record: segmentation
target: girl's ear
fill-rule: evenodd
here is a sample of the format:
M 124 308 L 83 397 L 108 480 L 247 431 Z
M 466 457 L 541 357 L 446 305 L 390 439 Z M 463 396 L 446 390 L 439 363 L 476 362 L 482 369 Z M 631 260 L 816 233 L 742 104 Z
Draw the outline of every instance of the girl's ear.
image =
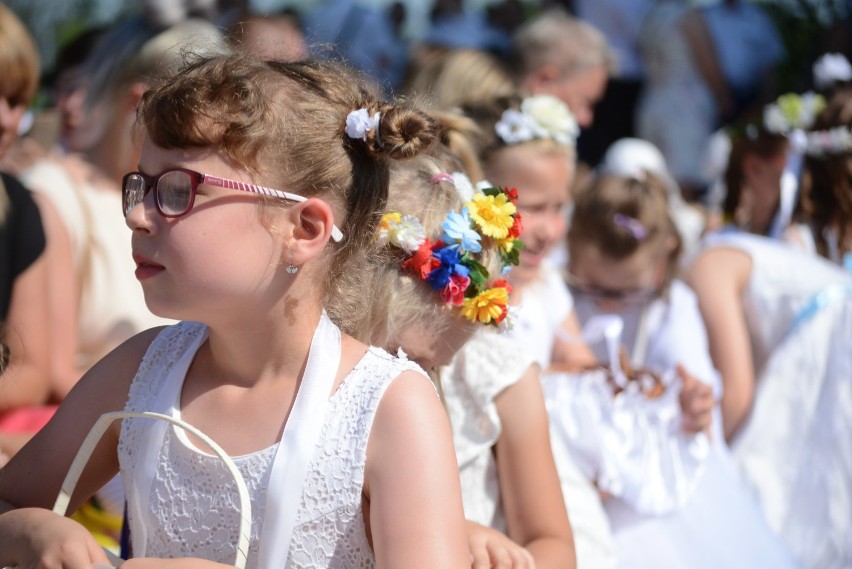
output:
M 675 251 L 680 244 L 680 238 L 676 235 L 669 235 L 665 241 L 665 245 L 667 253 L 670 254 Z
M 316 198 L 309 198 L 308 200 L 296 204 L 290 208 L 290 218 L 293 223 L 292 235 L 286 251 L 288 258 L 283 261 L 299 266 L 319 255 L 331 238 L 332 227 L 334 226 L 334 214 L 330 206 L 326 201 Z

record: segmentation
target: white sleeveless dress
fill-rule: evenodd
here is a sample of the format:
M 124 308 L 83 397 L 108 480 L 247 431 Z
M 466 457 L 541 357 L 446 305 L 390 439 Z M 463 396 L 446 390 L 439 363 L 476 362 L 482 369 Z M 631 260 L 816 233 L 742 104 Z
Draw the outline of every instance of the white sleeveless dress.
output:
M 286 561 L 281 559 L 280 568 L 365 568 L 375 566 L 375 558 L 366 537 L 362 506 L 362 493 L 368 438 L 380 399 L 392 381 L 405 370 L 421 370 L 414 363 L 398 359 L 379 349 L 371 347 L 328 400 L 318 439 L 309 462 Z M 231 476 L 218 458 L 194 447 L 178 428 L 166 427 L 162 444 L 153 463 L 141 452 L 151 420 L 129 419 L 123 421 L 118 449 L 121 472 L 129 491 L 128 515 L 131 528 L 144 526 L 144 539 L 131 533 L 132 550 L 148 557 L 196 557 L 231 564 L 235 558 L 239 519 L 239 498 Z M 126 406 L 127 411 L 159 411 L 157 400 L 161 390 L 177 388 L 172 415 L 179 415 L 179 395 L 184 376 L 178 362 L 192 358 L 207 336 L 205 324 L 183 322 L 164 329 L 151 344 L 132 383 Z M 269 524 L 267 506 L 277 510 L 280 504 L 273 500 L 267 503 L 267 492 L 278 443 L 267 449 L 233 458 L 247 484 L 252 506 L 252 528 L 247 567 L 267 569 L 259 560 L 260 539 L 265 521 Z M 149 488 L 135 504 L 132 497 L 140 479 Z
M 465 518 L 505 533 L 507 529 L 501 499 L 494 447 L 503 430 L 495 400 L 504 390 L 519 381 L 534 360 L 512 340 L 500 334 L 484 329 L 476 333 L 456 355 L 450 364 L 440 369 L 441 386 L 451 425 L 460 475 Z
M 674 380 L 660 398 L 649 400 L 628 390 L 616 396 L 589 373 L 551 377 L 544 387 L 549 406 L 562 412 L 550 414 L 554 445 L 564 446 L 587 472 L 598 473 L 599 486 L 613 496 L 606 499 L 606 509 L 615 537 L 619 569 L 749 569 L 757 567 L 796 569 L 801 567 L 767 523 L 758 504 L 743 481 L 724 442 L 718 408 L 714 414 L 713 437 L 682 432 L 679 398 L 680 382 Z M 694 293 L 682 282 L 675 280 L 666 295 L 645 305 L 632 306 L 621 312 L 625 333 L 621 337 L 634 366 L 654 371 L 671 381 L 675 365 L 682 364 L 698 380 L 720 389 L 710 356 L 705 330 Z M 590 300 L 578 298 L 577 312 L 584 326 L 601 314 Z M 601 362 L 608 362 L 607 350 L 599 350 L 599 343 L 591 344 Z
M 770 524 L 807 568 L 836 569 L 852 567 L 852 444 L 848 441 L 852 428 L 852 276 L 830 262 L 760 237 L 736 234 L 711 238 L 706 246 L 724 246 L 742 250 L 752 258 L 752 274 L 742 300 L 751 340 L 756 376 L 756 395 L 750 416 L 730 447 L 743 475 L 755 493 Z

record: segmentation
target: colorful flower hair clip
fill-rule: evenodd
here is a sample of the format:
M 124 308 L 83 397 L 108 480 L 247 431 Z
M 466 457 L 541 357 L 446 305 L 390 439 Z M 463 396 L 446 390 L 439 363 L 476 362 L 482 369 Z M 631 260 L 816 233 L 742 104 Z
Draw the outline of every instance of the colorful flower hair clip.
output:
M 474 195 L 460 211 L 449 212 L 441 225 L 443 231 L 440 239 L 433 242 L 426 235 L 423 226 L 415 216 L 393 212 L 387 213 L 382 217 L 377 236 L 378 243 L 392 245 L 405 251 L 407 258 L 401 263 L 402 268 L 429 284 L 438 293 L 445 304 L 460 308 L 462 314 L 472 322 L 500 326 L 508 315 L 508 297 L 512 289 L 504 279 L 493 280 L 489 285 L 490 275 L 479 259 L 486 245 L 495 246 L 500 253 L 505 269 L 518 264 L 518 257 L 523 245 L 519 238 L 522 228 L 521 218 L 516 206 L 517 190 L 489 187 Z
M 523 99 L 520 106 L 520 110 L 506 109 L 495 126 L 495 132 L 505 143 L 510 145 L 537 139 L 552 139 L 562 145 L 573 146 L 579 133 L 579 128 L 573 115 L 566 105 L 558 98 L 548 95 L 538 95 Z

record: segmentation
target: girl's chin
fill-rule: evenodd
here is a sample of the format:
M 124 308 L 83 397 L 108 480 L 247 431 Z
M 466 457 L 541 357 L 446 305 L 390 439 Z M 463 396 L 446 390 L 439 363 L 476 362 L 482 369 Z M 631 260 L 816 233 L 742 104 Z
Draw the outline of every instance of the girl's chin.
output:
M 519 264 L 517 268 L 526 268 L 532 270 L 537 270 L 547 255 L 540 253 L 534 253 L 522 250 L 519 256 Z

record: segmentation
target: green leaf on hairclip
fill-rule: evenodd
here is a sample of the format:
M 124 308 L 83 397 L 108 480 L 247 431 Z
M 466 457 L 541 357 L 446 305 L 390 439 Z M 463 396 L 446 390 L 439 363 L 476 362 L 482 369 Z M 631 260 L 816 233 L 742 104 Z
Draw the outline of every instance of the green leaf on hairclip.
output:
M 500 188 L 494 187 L 482 188 L 482 193 L 488 196 L 497 197 L 505 192 Z
M 469 268 L 470 272 L 469 277 L 473 286 L 468 287 L 468 291 L 472 292 L 474 296 L 486 283 L 489 275 L 488 270 L 480 263 L 472 258 L 470 258 L 463 263 Z

